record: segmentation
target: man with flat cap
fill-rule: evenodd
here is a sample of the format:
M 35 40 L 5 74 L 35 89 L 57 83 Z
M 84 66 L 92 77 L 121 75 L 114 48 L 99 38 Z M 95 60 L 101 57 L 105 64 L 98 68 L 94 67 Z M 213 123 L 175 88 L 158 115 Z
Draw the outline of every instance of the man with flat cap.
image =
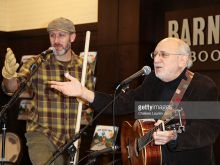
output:
M 43 62 L 37 71 L 33 76 L 28 87 L 34 92 L 33 98 L 31 101 L 31 105 L 27 110 L 28 114 L 26 119 L 27 121 L 27 131 L 25 135 L 27 142 L 28 150 L 31 161 L 33 165 L 41 165 L 46 164 L 56 150 L 73 138 L 75 131 L 78 103 L 76 99 L 77 98 L 67 97 L 53 89 L 49 88 L 47 82 L 51 80 L 64 81 L 64 74 L 68 73 L 73 76 L 81 79 L 82 66 L 83 62 L 81 58 L 74 53 L 71 49 L 71 43 L 75 41 L 76 33 L 73 22 L 65 18 L 57 18 L 49 23 L 47 29 L 49 36 L 51 46 L 55 48 L 54 55 L 50 54 L 49 53 L 47 62 Z M 29 68 L 35 61 L 36 57 L 28 59 L 17 72 L 19 66 L 16 62 L 15 56 L 10 48 L 8 48 L 6 53 L 4 66 L 2 70 L 2 74 L 4 78 L 2 85 L 6 93 L 13 93 L 19 86 L 21 78 L 27 77 L 30 73 Z M 87 78 L 86 85 L 89 89 L 93 89 L 93 84 L 92 71 L 91 67 L 87 67 Z M 63 155 L 54 160 L 56 165 L 66 164 L 66 157 Z

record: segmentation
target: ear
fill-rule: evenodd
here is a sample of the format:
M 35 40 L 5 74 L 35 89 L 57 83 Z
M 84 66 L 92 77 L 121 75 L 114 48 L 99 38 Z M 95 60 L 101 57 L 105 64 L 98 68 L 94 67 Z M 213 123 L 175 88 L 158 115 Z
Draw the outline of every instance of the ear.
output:
M 185 55 L 180 55 L 178 59 L 179 67 L 184 68 L 187 66 L 187 61 L 188 63 L 189 56 Z
M 71 35 L 70 33 L 70 41 L 73 42 L 74 42 L 76 37 L 76 33 L 72 33 Z

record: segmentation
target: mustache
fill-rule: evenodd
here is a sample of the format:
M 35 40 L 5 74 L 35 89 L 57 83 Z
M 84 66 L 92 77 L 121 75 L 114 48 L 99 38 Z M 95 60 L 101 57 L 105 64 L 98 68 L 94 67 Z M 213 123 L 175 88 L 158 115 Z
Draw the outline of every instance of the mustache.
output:
M 154 67 L 163 67 L 162 64 L 154 64 Z
M 54 44 L 53 47 L 63 47 L 63 45 L 61 44 Z

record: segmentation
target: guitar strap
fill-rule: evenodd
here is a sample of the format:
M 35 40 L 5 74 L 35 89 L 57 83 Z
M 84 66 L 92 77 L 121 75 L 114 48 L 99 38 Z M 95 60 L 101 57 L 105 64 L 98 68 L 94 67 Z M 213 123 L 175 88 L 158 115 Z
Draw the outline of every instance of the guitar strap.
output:
M 173 117 L 173 114 L 175 110 L 179 105 L 183 97 L 183 96 L 187 89 L 194 75 L 194 73 L 188 70 L 187 70 L 185 74 L 186 78 L 187 78 L 186 80 L 183 78 L 180 83 L 175 92 L 169 104 L 169 105 L 161 119 L 161 120 L 165 121 L 163 120 L 169 119 L 172 115 Z

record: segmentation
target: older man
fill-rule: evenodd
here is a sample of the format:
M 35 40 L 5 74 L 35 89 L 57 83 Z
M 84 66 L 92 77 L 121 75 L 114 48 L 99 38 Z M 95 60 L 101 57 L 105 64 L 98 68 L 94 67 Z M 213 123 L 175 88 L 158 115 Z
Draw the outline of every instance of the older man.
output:
M 116 100 L 116 107 L 117 113 L 123 113 L 134 112 L 134 101 L 170 101 L 175 95 L 176 91 L 182 80 L 188 80 L 187 74 L 189 73 L 193 75 L 189 84 L 187 84 L 188 87 L 183 95 L 181 101 L 217 101 L 218 94 L 216 86 L 211 79 L 198 73 L 189 72 L 188 69 L 192 64 L 190 47 L 183 41 L 176 38 L 166 38 L 159 42 L 151 56 L 154 60 L 154 72 L 147 76 L 141 86 L 122 95 Z M 208 120 L 205 119 L 201 120 L 187 120 L 186 125 L 186 132 L 177 135 L 172 131 L 164 131 L 158 130 L 153 134 L 153 138 L 156 145 L 162 145 L 163 164 L 174 165 L 205 165 L 214 164 L 214 158 L 212 146 L 219 132 L 219 122 L 215 120 Z M 51 82 L 51 87 L 56 89 L 69 96 L 74 96 L 81 97 L 89 101 L 92 108 L 99 111 L 104 106 L 112 99 L 111 96 L 98 92 L 93 92 L 82 86 L 80 84 L 75 78 L 67 74 L 66 77 L 72 81 L 68 82 Z M 159 121 L 154 125 L 157 125 L 161 122 Z M 209 109 L 210 113 L 213 109 Z
M 49 54 L 46 62 L 43 62 L 31 79 L 29 88 L 34 94 L 31 104 L 32 106 L 27 109 L 27 130 L 26 137 L 29 154 L 32 164 L 37 165 L 43 165 L 49 160 L 57 149 L 68 141 L 74 136 L 75 130 L 78 103 L 75 97 L 67 97 L 48 87 L 47 82 L 51 80 L 61 81 L 65 81 L 64 74 L 68 73 L 80 80 L 81 78 L 83 60 L 71 50 L 71 43 L 74 42 L 76 36 L 74 23 L 66 18 L 57 18 L 50 22 L 47 29 L 49 36 L 51 46 L 55 48 L 54 55 Z M 30 66 L 36 61 L 36 57 L 29 59 L 21 68 L 18 73 L 16 71 L 19 65 L 16 62 L 15 56 L 10 48 L 8 48 L 5 60 L 5 65 L 2 70 L 2 74 L 4 78 L 3 82 L 3 86 L 8 93 L 12 93 L 19 88 L 21 78 L 29 77 L 30 72 Z M 90 89 L 93 89 L 92 69 L 88 66 L 86 86 Z M 58 165 L 65 164 L 64 159 L 61 155 L 54 163 Z

